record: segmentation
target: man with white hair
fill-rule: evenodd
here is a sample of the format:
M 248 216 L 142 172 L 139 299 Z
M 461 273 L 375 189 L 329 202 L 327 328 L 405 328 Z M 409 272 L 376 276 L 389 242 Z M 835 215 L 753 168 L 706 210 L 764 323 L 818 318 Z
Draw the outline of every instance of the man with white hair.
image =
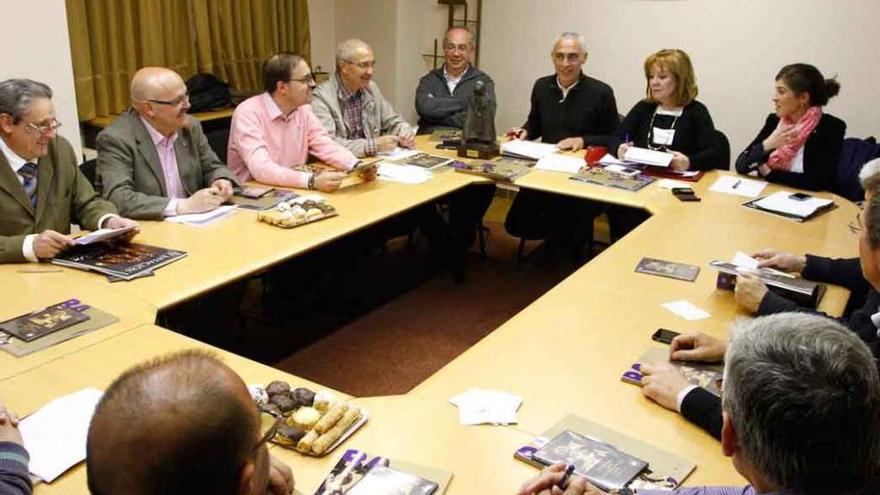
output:
M 340 143 L 360 158 L 392 151 L 398 146 L 409 148 L 414 146 L 414 130 L 393 108 L 382 94 L 377 84 L 372 80 L 376 61 L 373 51 L 366 42 L 355 38 L 339 43 L 336 54 L 336 71 L 333 77 L 318 86 L 313 95 L 312 109 L 327 131 Z
M 880 456 L 880 379 L 870 350 L 851 332 L 833 320 L 816 315 L 785 313 L 755 319 L 736 329 L 726 350 L 721 420 L 721 445 L 724 455 L 730 457 L 735 468 L 750 484 L 745 487 L 682 487 L 671 491 L 638 489 L 638 495 L 771 495 L 848 495 L 877 493 L 878 460 Z M 564 465 L 550 468 L 521 488 L 520 495 L 545 493 L 581 495 L 605 493 L 576 476 L 561 488 L 557 486 L 564 476 Z

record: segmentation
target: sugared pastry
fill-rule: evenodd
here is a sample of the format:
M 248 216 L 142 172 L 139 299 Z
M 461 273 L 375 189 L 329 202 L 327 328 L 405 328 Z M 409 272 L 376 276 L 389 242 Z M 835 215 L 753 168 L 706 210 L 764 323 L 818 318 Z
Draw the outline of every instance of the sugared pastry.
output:
M 290 392 L 291 388 L 289 384 L 283 381 L 276 380 L 272 382 L 266 387 L 266 391 L 270 398 L 276 395 L 281 394 L 287 394 Z
M 361 411 L 357 408 L 349 408 L 344 414 L 336 423 L 335 425 L 315 440 L 311 448 L 314 453 L 320 455 L 324 453 L 328 448 L 340 438 L 345 431 L 359 419 Z
M 292 416 L 291 418 L 294 424 L 301 427 L 306 430 L 311 430 L 321 418 L 321 413 L 312 407 L 300 407 Z
M 326 412 L 331 404 L 335 402 L 335 397 L 331 392 L 327 391 L 319 391 L 314 398 L 313 406 L 317 409 L 322 412 Z
M 321 434 L 325 433 L 335 425 L 343 416 L 348 409 L 347 405 L 339 403 L 332 406 L 322 418 L 314 425 L 314 430 Z

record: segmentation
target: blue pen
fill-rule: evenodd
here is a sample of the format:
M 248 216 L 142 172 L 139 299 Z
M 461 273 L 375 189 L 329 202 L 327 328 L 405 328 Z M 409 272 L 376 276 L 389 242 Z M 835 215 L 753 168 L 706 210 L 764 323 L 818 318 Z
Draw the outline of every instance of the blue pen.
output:
M 630 141 L 629 138 L 629 134 L 627 133 L 625 133 L 625 138 L 624 142 L 627 143 L 631 142 Z
M 562 490 L 565 490 L 569 479 L 573 472 L 576 467 L 572 464 L 568 464 L 562 478 L 559 481 L 556 486 Z

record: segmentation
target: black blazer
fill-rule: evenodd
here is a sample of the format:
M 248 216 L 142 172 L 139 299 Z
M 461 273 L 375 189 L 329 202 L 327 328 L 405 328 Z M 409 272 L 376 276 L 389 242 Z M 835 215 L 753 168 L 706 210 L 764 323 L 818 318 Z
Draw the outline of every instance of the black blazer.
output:
M 805 143 L 804 148 L 803 173 L 773 171 L 765 177 L 767 181 L 810 190 L 834 190 L 835 177 L 847 124 L 842 120 L 829 114 L 823 114 L 816 127 Z M 762 143 L 776 128 L 780 119 L 776 114 L 770 114 L 758 135 L 738 157 L 736 163 L 737 173 L 748 174 L 767 162 L 770 154 L 764 152 Z

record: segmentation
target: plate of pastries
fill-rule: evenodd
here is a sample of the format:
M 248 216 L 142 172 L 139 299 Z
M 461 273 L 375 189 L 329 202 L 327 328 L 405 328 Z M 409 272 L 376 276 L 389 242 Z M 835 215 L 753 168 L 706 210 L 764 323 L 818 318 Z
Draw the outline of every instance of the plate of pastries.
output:
M 263 387 L 259 385 L 253 385 L 249 387 L 252 396 L 261 413 L 277 418 L 284 418 L 270 442 L 309 456 L 323 456 L 329 453 L 365 424 L 369 417 L 369 411 L 338 399 L 332 392 L 324 391 L 316 392 L 304 387 L 292 388 L 287 382 L 276 380 Z

